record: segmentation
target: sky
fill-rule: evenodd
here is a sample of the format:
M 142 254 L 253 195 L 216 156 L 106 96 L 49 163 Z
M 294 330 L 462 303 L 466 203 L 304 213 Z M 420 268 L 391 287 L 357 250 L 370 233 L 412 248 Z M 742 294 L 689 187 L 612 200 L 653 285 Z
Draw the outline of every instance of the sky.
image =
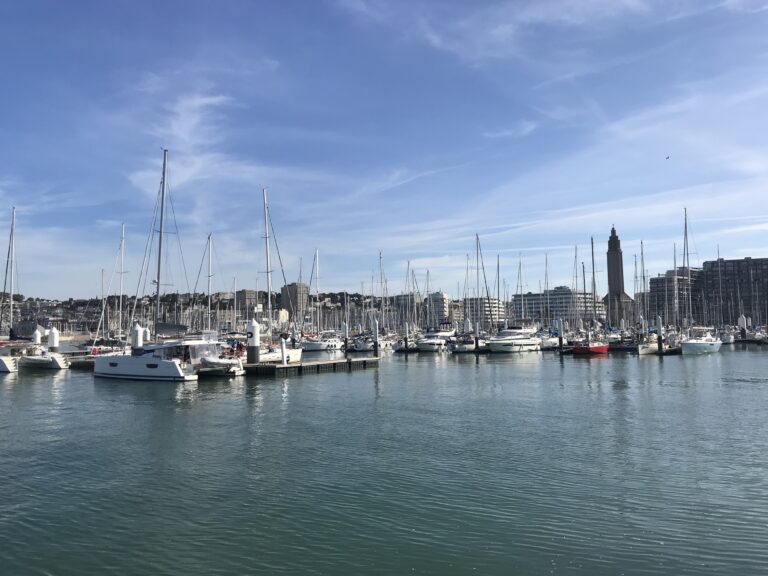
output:
M 315 250 L 319 253 L 320 291 L 381 291 L 381 269 L 390 295 L 404 290 L 409 269 L 422 289 L 440 290 L 459 298 L 466 291 L 467 257 L 474 259 L 476 233 L 480 238 L 487 281 L 496 285 L 497 259 L 502 292 L 537 291 L 547 275 L 550 285 L 572 285 L 574 266 L 591 270 L 590 239 L 594 238 L 598 290 L 605 292 L 607 239 L 614 224 L 623 244 L 626 292 L 633 291 L 642 240 L 646 273 L 652 277 L 682 262 L 684 211 L 687 207 L 692 265 L 717 258 L 768 257 L 768 0 L 629 0 L 401 1 L 391 0 L 219 1 L 49 1 L 0 2 L 0 238 L 8 236 L 12 206 L 17 207 L 16 244 L 17 293 L 42 298 L 92 297 L 118 290 L 120 276 L 127 295 L 154 291 L 140 273 L 160 181 L 163 147 L 169 150 L 168 185 L 172 202 L 161 283 L 165 292 L 204 291 L 207 283 L 206 238 L 212 234 L 213 290 L 266 287 L 262 188 L 266 187 L 279 256 L 272 247 L 273 286 L 311 277 Z M 122 277 L 118 263 L 121 224 L 125 225 L 125 262 Z

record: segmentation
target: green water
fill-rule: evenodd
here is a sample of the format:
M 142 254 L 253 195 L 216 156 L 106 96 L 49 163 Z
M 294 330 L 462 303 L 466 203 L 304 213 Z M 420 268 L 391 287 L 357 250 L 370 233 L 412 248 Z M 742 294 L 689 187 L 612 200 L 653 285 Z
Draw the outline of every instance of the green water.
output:
M 271 380 L 245 378 L 178 384 L 100 380 L 81 372 L 0 375 L 0 574 L 592 574 L 766 574 L 768 564 L 768 349 L 730 350 L 708 357 L 612 357 L 585 359 L 537 353 L 503 357 L 397 356 L 384 359 L 378 369 Z

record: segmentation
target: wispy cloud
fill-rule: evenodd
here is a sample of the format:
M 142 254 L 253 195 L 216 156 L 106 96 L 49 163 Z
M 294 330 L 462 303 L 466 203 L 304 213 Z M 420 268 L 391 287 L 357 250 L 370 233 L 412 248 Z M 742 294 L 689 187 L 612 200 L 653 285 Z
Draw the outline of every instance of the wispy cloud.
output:
M 520 138 L 528 135 L 535 131 L 538 126 L 538 123 L 528 120 L 522 120 L 510 127 L 487 131 L 482 134 L 486 138 L 495 139 L 516 138 Z

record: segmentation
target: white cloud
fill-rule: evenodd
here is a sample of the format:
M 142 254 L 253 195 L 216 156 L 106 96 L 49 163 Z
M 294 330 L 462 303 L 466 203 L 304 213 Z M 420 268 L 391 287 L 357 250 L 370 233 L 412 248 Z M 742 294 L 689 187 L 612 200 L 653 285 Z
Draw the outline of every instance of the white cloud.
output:
M 494 130 L 490 130 L 483 133 L 484 138 L 496 139 L 515 138 L 520 138 L 528 135 L 535 131 L 538 125 L 537 123 L 529 120 L 522 120 L 511 127 Z

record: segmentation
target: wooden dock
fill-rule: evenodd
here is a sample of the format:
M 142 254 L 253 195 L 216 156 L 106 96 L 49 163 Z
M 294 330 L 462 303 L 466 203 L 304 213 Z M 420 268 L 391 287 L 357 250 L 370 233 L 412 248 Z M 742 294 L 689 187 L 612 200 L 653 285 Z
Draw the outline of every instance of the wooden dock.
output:
M 330 360 L 312 361 L 288 364 L 284 365 L 272 363 L 245 364 L 246 374 L 271 377 L 282 377 L 306 374 L 312 374 L 336 372 L 346 372 L 377 367 L 380 359 L 376 357 L 366 357 L 364 358 L 346 358 Z

